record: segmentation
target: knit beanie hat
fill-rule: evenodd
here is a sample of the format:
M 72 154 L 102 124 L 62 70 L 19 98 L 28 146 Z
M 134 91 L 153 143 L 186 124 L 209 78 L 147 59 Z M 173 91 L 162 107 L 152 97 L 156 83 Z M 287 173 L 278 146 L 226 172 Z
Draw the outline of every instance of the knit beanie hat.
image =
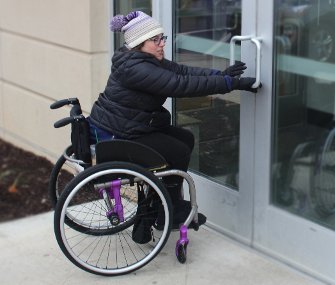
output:
M 163 33 L 163 29 L 159 23 L 159 22 L 154 19 L 148 15 L 140 11 L 135 11 L 130 13 L 126 16 L 122 15 L 117 15 L 112 18 L 110 25 L 110 29 L 115 32 L 123 32 L 125 38 L 126 46 L 131 49 L 142 43 L 150 38 Z

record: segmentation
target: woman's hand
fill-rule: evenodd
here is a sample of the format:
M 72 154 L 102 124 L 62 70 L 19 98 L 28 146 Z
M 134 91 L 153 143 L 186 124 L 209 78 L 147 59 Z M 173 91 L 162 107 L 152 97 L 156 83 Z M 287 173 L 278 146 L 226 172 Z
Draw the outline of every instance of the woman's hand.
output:
M 233 89 L 235 89 L 247 91 L 255 93 L 257 93 L 258 89 L 262 87 L 262 84 L 259 85 L 259 87 L 255 88 L 252 87 L 256 80 L 255 78 L 247 77 L 243 77 L 238 79 L 236 78 L 233 79 Z
M 239 76 L 239 75 L 243 74 L 245 69 L 247 68 L 245 64 L 245 63 L 238 61 L 235 64 L 229 67 L 225 70 L 220 73 L 224 76 L 227 75 L 231 77 Z

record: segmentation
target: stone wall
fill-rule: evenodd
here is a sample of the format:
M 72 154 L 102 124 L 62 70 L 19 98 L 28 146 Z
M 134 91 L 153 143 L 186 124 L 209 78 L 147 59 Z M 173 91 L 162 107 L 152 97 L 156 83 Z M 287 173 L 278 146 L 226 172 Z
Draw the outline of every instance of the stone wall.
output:
M 71 97 L 79 97 L 84 112 L 89 112 L 92 104 L 105 85 L 109 70 L 108 35 L 108 0 L 0 0 L 0 138 L 13 143 L 18 146 L 49 158 L 53 160 L 61 154 L 65 146 L 69 145 L 69 128 L 53 129 L 53 123 L 57 120 L 68 115 L 68 108 L 63 108 L 52 112 L 48 106 L 56 100 Z

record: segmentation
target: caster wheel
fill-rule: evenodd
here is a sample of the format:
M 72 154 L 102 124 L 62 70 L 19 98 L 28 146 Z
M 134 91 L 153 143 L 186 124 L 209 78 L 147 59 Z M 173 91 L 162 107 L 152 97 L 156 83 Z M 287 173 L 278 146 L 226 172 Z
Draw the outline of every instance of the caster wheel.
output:
M 186 261 L 187 249 L 187 245 L 185 244 L 179 244 L 177 247 L 176 252 L 177 258 L 180 263 L 184 264 Z

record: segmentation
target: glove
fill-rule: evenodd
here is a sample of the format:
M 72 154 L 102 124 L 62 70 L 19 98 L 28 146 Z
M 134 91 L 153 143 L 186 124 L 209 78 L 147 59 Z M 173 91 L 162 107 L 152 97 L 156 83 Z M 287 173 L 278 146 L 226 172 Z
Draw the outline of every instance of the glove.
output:
M 248 67 L 246 67 L 245 63 L 237 61 L 234 65 L 233 65 L 229 67 L 225 70 L 221 72 L 221 75 L 225 76 L 226 75 L 233 77 L 238 76 L 244 73 L 244 70 Z
M 262 87 L 262 83 L 258 88 L 252 88 L 252 86 L 255 82 L 256 80 L 255 78 L 245 77 L 243 78 L 232 78 L 232 89 L 243 90 L 255 93 L 257 93 L 258 89 Z

